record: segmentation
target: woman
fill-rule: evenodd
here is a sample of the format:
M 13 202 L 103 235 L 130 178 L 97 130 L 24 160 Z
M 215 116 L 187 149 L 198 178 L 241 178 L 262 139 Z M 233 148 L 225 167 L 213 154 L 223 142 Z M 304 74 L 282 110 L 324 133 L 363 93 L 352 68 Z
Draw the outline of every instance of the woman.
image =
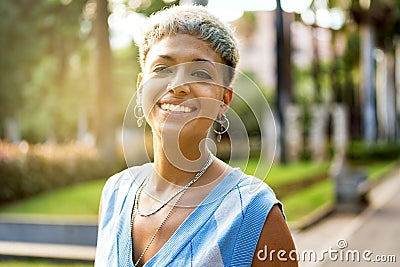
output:
M 99 216 L 99 230 L 95 266 L 266 266 L 297 265 L 296 261 L 288 257 L 294 245 L 282 213 L 282 207 L 270 188 L 259 180 L 231 167 L 215 157 L 209 151 L 205 141 L 215 119 L 220 126 L 214 128 L 218 139 L 226 130 L 228 123 L 226 115 L 233 93 L 230 87 L 239 56 L 236 41 L 230 29 L 202 7 L 185 7 L 169 8 L 154 15 L 149 19 L 140 48 L 140 56 L 142 72 L 138 77 L 137 103 L 135 110 L 138 126 L 142 125 L 144 118 L 151 127 L 153 135 L 154 162 L 130 168 L 115 175 L 108 180 L 103 190 Z M 282 252 L 279 259 L 268 253 L 273 250 Z

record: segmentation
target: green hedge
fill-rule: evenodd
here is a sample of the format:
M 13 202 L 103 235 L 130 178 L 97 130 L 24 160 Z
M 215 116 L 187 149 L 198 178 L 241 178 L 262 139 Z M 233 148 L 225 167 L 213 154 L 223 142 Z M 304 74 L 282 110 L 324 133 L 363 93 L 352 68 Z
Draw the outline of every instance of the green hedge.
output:
M 18 144 L 11 144 L 0 140 L 0 204 L 16 200 L 37 194 L 44 191 L 83 181 L 104 178 L 110 175 L 112 171 L 103 164 L 96 149 L 87 147 L 76 143 L 66 144 L 52 144 L 30 145 L 25 142 Z
M 393 160 L 400 159 L 400 143 L 386 143 L 366 144 L 362 142 L 352 142 L 348 150 L 347 155 L 348 159 L 354 162 L 365 162 L 389 160 Z

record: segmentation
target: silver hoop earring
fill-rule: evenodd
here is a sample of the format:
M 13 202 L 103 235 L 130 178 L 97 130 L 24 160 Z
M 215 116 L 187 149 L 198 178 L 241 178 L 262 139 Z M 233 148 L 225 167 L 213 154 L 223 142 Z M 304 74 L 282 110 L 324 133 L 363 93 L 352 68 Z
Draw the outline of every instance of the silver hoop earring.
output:
M 134 108 L 134 116 L 136 117 L 137 121 L 138 128 L 139 126 L 140 128 L 143 124 L 144 115 L 143 106 L 140 104 L 136 104 Z
M 226 133 L 229 127 L 229 121 L 226 116 L 225 114 L 221 114 L 220 118 L 218 118 L 214 121 L 216 122 L 220 125 L 219 128 L 220 129 L 215 129 L 219 127 L 214 127 L 213 130 L 217 135 L 217 142 L 220 142 L 222 138 L 222 134 Z

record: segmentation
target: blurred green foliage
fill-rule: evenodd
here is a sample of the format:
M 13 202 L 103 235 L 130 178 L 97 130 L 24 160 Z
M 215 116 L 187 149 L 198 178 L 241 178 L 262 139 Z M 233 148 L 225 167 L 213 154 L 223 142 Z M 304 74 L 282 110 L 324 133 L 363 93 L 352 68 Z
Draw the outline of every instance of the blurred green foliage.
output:
M 0 6 L 0 138 L 5 137 L 5 120 L 12 119 L 18 121 L 22 139 L 32 142 L 41 142 L 51 139 L 57 141 L 67 141 L 76 139 L 79 122 L 83 121 L 87 122 L 89 131 L 94 129 L 94 117 L 103 115 L 96 113 L 96 89 L 93 85 L 97 77 L 93 73 L 92 55 L 94 48 L 91 34 L 92 26 L 91 1 L 83 0 L 2 0 Z M 346 14 L 346 22 L 340 32 L 346 39 L 346 48 L 341 56 L 336 59 L 338 66 L 337 74 L 338 86 L 346 100 L 345 91 L 356 92 L 358 77 L 360 44 L 357 11 L 360 1 L 329 0 L 329 6 L 341 8 Z M 109 110 L 117 120 L 122 121 L 128 101 L 134 93 L 136 78 L 139 68 L 137 61 L 137 48 L 132 46 L 126 49 L 113 51 L 112 73 L 113 77 L 113 97 L 115 104 Z M 385 48 L 390 48 L 396 35 L 400 35 L 400 0 L 373 1 L 371 12 L 379 26 L 377 43 Z M 294 100 L 306 106 L 316 98 L 311 67 L 295 71 L 293 86 Z M 146 1 L 126 1 L 122 1 L 127 8 L 143 14 L 147 16 L 169 5 L 178 4 L 179 1 L 150 0 Z M 257 123 L 246 104 L 235 98 L 232 104 L 243 119 L 250 135 L 258 135 Z M 328 98 L 332 93 L 332 62 L 320 62 L 322 93 Z M 254 13 L 246 12 L 237 28 L 249 33 L 253 30 L 256 17 Z M 347 103 L 354 115 L 359 108 L 357 101 Z M 356 116 L 350 125 L 358 125 Z M 254 75 L 246 73 L 254 80 Z M 358 96 L 353 96 L 356 101 Z
M 88 37 L 81 34 L 81 16 L 85 1 L 72 1 L 44 0 L 35 1 L 23 0 L 6 0 L 0 2 L 0 35 L 2 36 L 0 46 L 2 53 L 0 53 L 0 104 L 2 108 L 0 112 L 0 137 L 4 134 L 4 121 L 11 117 L 21 122 L 22 137 L 32 141 L 43 141 L 46 136 L 53 135 L 59 139 L 64 139 L 75 130 L 78 114 L 82 112 L 84 101 L 88 99 L 88 79 L 81 79 L 88 76 L 88 70 L 84 66 L 88 61 L 88 51 L 84 44 Z
M 347 158 L 355 163 L 360 162 L 371 162 L 387 160 L 396 160 L 400 158 L 400 143 L 386 143 L 366 144 L 360 141 L 358 142 L 352 142 L 347 152 Z
M 97 180 L 85 181 L 72 185 L 47 191 L 38 195 L 4 205 L 0 206 L 0 213 L 19 214 L 29 214 L 70 215 L 89 215 L 96 216 L 98 213 L 98 209 L 100 201 L 102 189 L 107 179 L 101 179 Z M 81 204 L 85 202 L 85 206 Z
M 134 96 L 136 92 L 136 88 L 137 76 L 140 70 L 140 67 L 138 61 L 138 50 L 137 46 L 134 46 L 126 48 L 113 51 L 113 63 L 114 85 L 116 90 L 115 95 L 115 100 L 117 104 L 114 108 L 116 111 L 116 116 L 121 119 L 121 123 L 130 99 Z
M 152 0 L 148 1 L 138 1 L 141 2 L 140 6 L 136 8 L 136 12 L 141 13 L 147 16 L 149 16 L 153 13 L 158 11 L 161 10 L 167 6 L 175 5 L 179 4 L 179 0 L 170 0 L 166 1 L 162 0 Z
M 28 145 L 25 141 L 17 145 L 4 142 L 0 142 L 0 176 L 1 180 L 0 195 L 0 203 L 8 202 L 34 195 L 47 190 L 88 180 L 103 178 L 108 176 L 115 171 L 101 162 L 97 150 L 73 143 L 61 145 L 50 144 L 36 145 Z
M 0 138 L 5 138 L 5 122 L 10 119 L 17 120 L 21 138 L 30 142 L 43 142 L 50 139 L 59 142 L 63 142 L 76 139 L 79 123 L 84 121 L 89 131 L 94 129 L 94 117 L 102 114 L 96 114 L 96 89 L 94 85 L 95 76 L 93 70 L 93 42 L 91 34 L 92 24 L 86 1 L 38 0 L 34 1 L 26 0 L 5 0 L 0 2 L 0 47 L 1 51 L 0 58 Z M 119 51 L 113 51 L 113 95 L 116 103 L 110 108 L 109 112 L 117 115 L 121 122 L 129 99 L 133 95 L 139 67 L 137 63 L 137 48 L 133 46 Z
M 72 87 L 67 86 L 72 76 L 77 74 L 71 72 L 70 63 L 71 55 L 79 55 L 80 59 L 84 58 L 82 49 L 85 39 L 80 33 L 80 18 L 85 1 L 72 1 L 67 5 L 62 4 L 62 1 L 52 0 L 31 1 L 27 0 L 6 0 L 0 2 L 0 35 L 2 36 L 0 46 L 2 53 L 0 53 L 0 103 L 2 107 L 0 113 L 0 125 L 3 126 L 4 120 L 11 116 L 26 122 L 25 128 L 32 129 L 32 122 L 37 122 L 42 127 L 33 127 L 37 130 L 46 131 L 51 125 L 51 129 L 57 129 L 56 134 L 65 135 L 71 121 L 71 112 L 65 112 L 77 109 L 80 105 L 79 101 L 70 107 L 77 99 L 71 99 L 72 95 L 83 90 L 84 84 L 76 85 Z M 43 113 L 47 114 L 45 124 L 43 121 Z M 32 138 L 38 134 L 34 132 Z

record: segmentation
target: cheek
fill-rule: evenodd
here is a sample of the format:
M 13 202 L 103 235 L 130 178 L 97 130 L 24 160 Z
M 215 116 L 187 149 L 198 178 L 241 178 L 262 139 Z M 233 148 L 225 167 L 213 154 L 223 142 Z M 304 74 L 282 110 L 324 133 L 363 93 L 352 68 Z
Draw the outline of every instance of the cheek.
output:
M 197 97 L 200 103 L 201 109 L 201 111 L 199 115 L 202 116 L 209 118 L 213 120 L 217 117 L 218 113 L 221 112 L 221 105 L 222 107 L 224 103 L 223 100 L 223 96 L 224 90 L 222 87 L 218 86 L 205 86 L 201 88 L 198 88 L 197 93 L 198 91 Z
M 167 86 L 167 82 L 160 80 L 156 80 L 150 79 L 143 85 L 142 92 L 143 106 L 145 114 L 147 118 L 149 117 L 150 113 L 159 100 L 163 95 L 165 92 Z
M 203 118 L 209 119 L 213 121 L 217 116 L 220 111 L 220 109 L 222 102 L 215 98 L 204 97 L 200 97 L 202 98 L 199 98 L 200 110 L 198 116 L 198 117 Z

